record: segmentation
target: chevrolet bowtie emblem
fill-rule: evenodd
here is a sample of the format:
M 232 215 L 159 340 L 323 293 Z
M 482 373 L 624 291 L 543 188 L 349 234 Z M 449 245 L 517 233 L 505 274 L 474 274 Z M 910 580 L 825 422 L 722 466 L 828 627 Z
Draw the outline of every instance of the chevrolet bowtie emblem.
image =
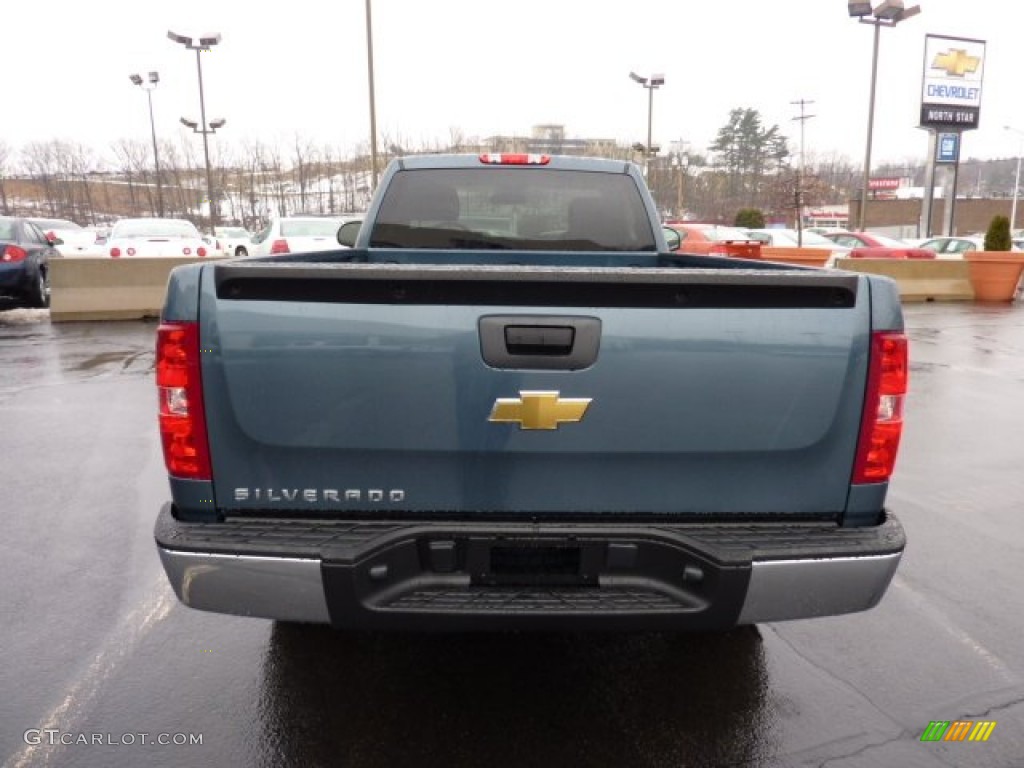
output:
M 964 77 L 965 73 L 973 73 L 977 71 L 980 61 L 980 57 L 968 55 L 965 49 L 951 49 L 945 52 L 937 54 L 931 66 L 932 69 L 943 69 L 949 76 Z
M 500 398 L 496 400 L 489 417 L 490 422 L 511 422 L 519 424 L 521 430 L 556 430 L 561 423 L 581 421 L 591 402 L 591 398 L 560 398 L 558 391 L 520 391 L 520 398 Z

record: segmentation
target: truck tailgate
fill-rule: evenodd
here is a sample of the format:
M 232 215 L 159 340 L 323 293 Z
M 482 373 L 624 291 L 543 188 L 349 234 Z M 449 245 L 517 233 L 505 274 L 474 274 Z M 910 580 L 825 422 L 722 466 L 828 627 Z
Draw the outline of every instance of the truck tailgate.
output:
M 840 515 L 846 506 L 863 402 L 871 326 L 869 285 L 863 277 L 838 272 L 650 269 L 478 269 L 393 265 L 225 263 L 204 267 L 199 310 L 204 394 L 217 509 L 312 512 L 379 511 L 383 514 L 508 515 L 649 513 L 686 516 Z

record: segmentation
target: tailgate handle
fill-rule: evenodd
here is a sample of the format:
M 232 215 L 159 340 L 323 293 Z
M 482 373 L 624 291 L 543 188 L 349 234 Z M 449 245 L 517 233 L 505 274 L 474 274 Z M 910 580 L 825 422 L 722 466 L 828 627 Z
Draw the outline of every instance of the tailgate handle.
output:
M 567 355 L 571 353 L 576 329 L 570 326 L 518 325 L 507 325 L 505 329 L 505 336 L 506 348 L 509 353 L 515 355 Z
M 479 328 L 482 356 L 488 365 L 496 368 L 562 370 L 576 370 L 592 366 L 597 358 L 602 324 L 598 318 L 571 316 L 518 316 L 486 316 L 479 319 Z

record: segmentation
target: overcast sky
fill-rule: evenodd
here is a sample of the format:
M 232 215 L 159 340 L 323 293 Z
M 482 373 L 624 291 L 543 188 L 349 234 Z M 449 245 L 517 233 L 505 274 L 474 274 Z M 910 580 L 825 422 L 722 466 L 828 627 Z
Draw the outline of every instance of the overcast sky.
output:
M 809 100 L 805 137 L 807 155 L 842 155 L 859 167 L 864 155 L 873 30 L 848 16 L 844 0 L 634 0 L 600 3 L 589 0 L 521 0 L 503 3 L 463 0 L 372 0 L 377 125 L 381 141 L 415 147 L 447 140 L 453 128 L 468 136 L 526 134 L 535 123 L 563 124 L 570 138 L 608 138 L 631 143 L 647 139 L 648 93 L 627 75 L 664 73 L 666 83 L 654 93 L 654 143 L 666 146 L 683 139 L 696 151 L 705 151 L 733 108 L 752 108 L 798 142 L 797 99 Z M 200 119 L 196 54 L 167 39 L 168 30 L 191 36 L 219 31 L 223 43 L 201 56 L 208 120 L 223 117 L 228 121 L 212 140 L 239 146 L 246 140 L 293 143 L 295 135 L 350 151 L 369 143 L 365 0 L 154 0 L 38 0 L 4 3 L 3 72 L 8 95 L 0 120 L 0 140 L 17 149 L 31 141 L 58 138 L 82 142 L 104 152 L 116 138 L 150 139 L 146 96 L 128 80 L 131 73 L 159 70 L 161 82 L 152 96 L 158 137 L 178 138 L 181 118 Z M 1016 157 L 1022 138 L 1003 129 L 1008 124 L 1024 129 L 1024 61 L 1020 55 L 1024 5 L 1020 0 L 920 0 L 921 14 L 881 33 L 873 159 L 877 162 L 923 161 L 927 153 L 927 133 L 917 127 L 926 33 L 987 41 L 980 128 L 964 135 L 962 158 Z

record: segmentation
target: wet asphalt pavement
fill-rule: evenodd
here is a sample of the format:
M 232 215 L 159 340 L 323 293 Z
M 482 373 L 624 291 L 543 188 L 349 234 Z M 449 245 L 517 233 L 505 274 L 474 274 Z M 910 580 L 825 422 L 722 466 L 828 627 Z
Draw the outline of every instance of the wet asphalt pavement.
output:
M 164 577 L 151 537 L 156 512 L 168 495 L 156 429 L 152 350 L 154 322 L 50 324 L 46 311 L 0 311 L 0 651 L 0 764 L 7 768 L 26 766 L 674 766 L 916 766 L 1024 766 L 1024 306 L 908 305 L 912 367 L 906 431 L 888 502 L 907 530 L 909 546 L 890 591 L 875 610 L 850 616 L 766 625 L 715 635 L 356 635 L 197 612 L 179 605 Z M 986 743 L 919 741 L 930 720 L 996 721 Z

